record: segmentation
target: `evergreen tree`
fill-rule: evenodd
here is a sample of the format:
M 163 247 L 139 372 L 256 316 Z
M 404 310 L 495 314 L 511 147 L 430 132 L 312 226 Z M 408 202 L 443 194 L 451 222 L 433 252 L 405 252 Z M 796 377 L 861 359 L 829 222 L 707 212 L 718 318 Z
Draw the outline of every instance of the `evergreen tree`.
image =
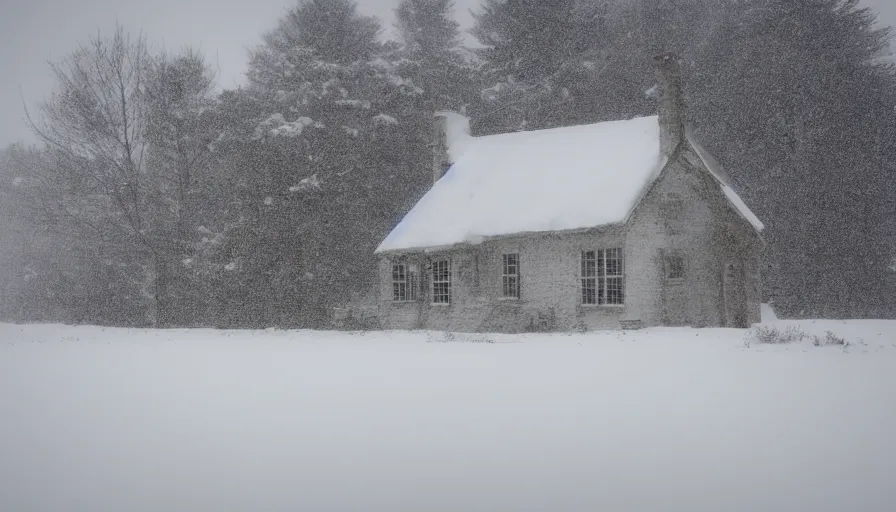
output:
M 298 5 L 265 40 L 265 44 L 252 53 L 249 73 L 250 87 L 230 95 L 229 107 L 241 109 L 242 115 L 224 115 L 232 121 L 223 134 L 235 140 L 225 143 L 236 150 L 230 164 L 246 173 L 245 186 L 240 192 L 245 222 L 229 227 L 228 241 L 218 249 L 229 251 L 231 260 L 218 273 L 254 286 L 264 305 L 261 321 L 269 325 L 324 326 L 331 306 L 372 294 L 373 250 L 430 175 L 415 164 L 421 156 L 408 145 L 417 135 L 413 133 L 423 89 L 399 72 L 402 57 L 396 45 L 376 43 L 375 36 L 379 31 L 376 21 L 358 14 L 353 3 L 340 0 L 319 0 Z M 368 27 L 364 41 L 342 36 L 358 27 Z M 320 16 L 320 10 L 332 6 L 340 16 Z M 359 44 L 368 50 L 356 53 Z
M 477 106 L 475 114 L 486 132 L 542 128 L 594 122 L 607 119 L 615 107 L 606 108 L 609 103 L 600 99 L 603 85 L 609 83 L 599 79 L 606 68 L 607 43 L 605 25 L 607 10 L 603 3 L 583 0 L 564 0 L 548 3 L 529 0 L 487 0 L 475 16 L 476 22 L 472 32 L 485 48 L 480 51 L 488 78 L 493 85 L 482 92 L 483 103 Z
M 266 45 L 285 52 L 298 47 L 312 51 L 316 57 L 324 61 L 345 64 L 369 59 L 378 51 L 377 39 L 382 30 L 376 18 L 358 15 L 357 4 L 352 0 L 300 0 L 299 5 L 289 10 L 285 16 L 281 18 L 277 29 L 266 36 L 265 41 Z
M 458 48 L 460 44 L 459 24 L 453 17 L 455 6 L 453 0 L 402 0 L 395 9 L 396 19 L 396 26 L 401 41 L 407 49 L 409 54 L 433 61 Z
M 454 2 L 450 0 L 402 0 L 396 9 L 396 27 L 402 46 L 400 54 L 404 58 L 398 71 L 422 89 L 421 99 L 424 103 L 419 107 L 433 112 L 446 109 L 459 111 L 475 97 L 477 83 L 477 67 L 470 52 L 462 47 L 458 23 L 454 19 Z

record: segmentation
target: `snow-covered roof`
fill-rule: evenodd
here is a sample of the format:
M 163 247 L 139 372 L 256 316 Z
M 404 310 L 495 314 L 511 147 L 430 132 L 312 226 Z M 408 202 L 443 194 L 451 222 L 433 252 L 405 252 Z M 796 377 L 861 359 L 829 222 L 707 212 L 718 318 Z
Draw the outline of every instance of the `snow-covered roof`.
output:
M 458 114 L 440 113 L 445 118 L 450 157 L 454 164 L 450 169 L 417 204 L 381 244 L 376 252 L 444 247 L 462 243 L 477 243 L 489 237 L 515 234 L 580 229 L 625 222 L 647 188 L 656 180 L 666 161 L 660 151 L 658 120 L 656 116 L 570 127 L 475 137 L 470 136 L 468 121 Z M 749 211 L 723 179 L 719 178 L 723 190 L 736 209 Z

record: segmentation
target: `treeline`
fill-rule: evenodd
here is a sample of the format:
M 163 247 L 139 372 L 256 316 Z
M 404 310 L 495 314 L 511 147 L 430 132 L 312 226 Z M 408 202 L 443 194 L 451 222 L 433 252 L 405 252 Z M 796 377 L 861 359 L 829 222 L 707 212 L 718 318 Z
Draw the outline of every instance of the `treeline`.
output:
M 282 17 L 249 57 L 246 86 L 218 92 L 211 69 L 199 53 L 162 54 L 123 30 L 90 41 L 53 66 L 58 91 L 28 116 L 42 143 L 39 147 L 12 146 L 0 154 L 0 317 L 8 321 L 68 322 L 134 326 L 325 327 L 334 306 L 371 300 L 376 245 L 431 185 L 432 112 L 463 109 L 479 134 L 580 124 L 654 114 L 652 55 L 673 50 L 683 56 L 692 126 L 733 177 L 744 198 L 767 225 L 766 294 L 785 314 L 801 316 L 886 317 L 896 316 L 896 203 L 896 73 L 879 57 L 889 45 L 889 31 L 874 28 L 874 15 L 851 0 L 556 0 L 483 0 L 472 32 L 482 48 L 466 49 L 449 0 L 403 0 L 396 10 L 395 41 L 384 41 L 381 22 L 358 13 L 353 0 L 304 0 Z

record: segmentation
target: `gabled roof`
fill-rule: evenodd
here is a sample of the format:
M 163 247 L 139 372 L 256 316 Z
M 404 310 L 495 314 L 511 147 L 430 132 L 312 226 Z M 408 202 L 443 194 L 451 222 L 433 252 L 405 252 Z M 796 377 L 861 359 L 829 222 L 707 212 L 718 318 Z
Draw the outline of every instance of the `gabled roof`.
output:
M 625 222 L 647 188 L 656 180 L 666 163 L 660 152 L 658 120 L 656 116 L 570 127 L 478 137 L 470 137 L 466 120 L 460 116 L 448 115 L 447 131 L 450 157 L 455 163 L 446 174 L 417 204 L 381 244 L 376 252 L 446 247 L 461 243 L 478 243 L 488 237 L 526 233 L 582 229 Z M 755 218 L 731 190 L 730 202 L 746 218 Z M 724 190 L 730 189 L 720 176 L 716 176 Z
M 758 233 L 764 231 L 764 225 L 758 218 L 746 205 L 730 185 L 730 180 L 727 175 L 721 168 L 716 159 L 697 142 L 690 132 L 688 132 L 687 139 L 693 149 L 701 160 L 704 166 L 718 182 L 722 191 L 729 203 L 739 215 L 745 219 Z

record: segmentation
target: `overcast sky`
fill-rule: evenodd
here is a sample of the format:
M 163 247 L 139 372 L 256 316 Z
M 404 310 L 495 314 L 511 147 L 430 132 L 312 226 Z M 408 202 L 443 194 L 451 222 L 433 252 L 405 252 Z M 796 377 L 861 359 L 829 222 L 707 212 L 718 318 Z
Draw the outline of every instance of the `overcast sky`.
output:
M 296 0 L 0 0 L 0 147 L 19 139 L 33 140 L 22 120 L 22 97 L 31 106 L 49 93 L 53 83 L 46 62 L 64 57 L 78 42 L 84 41 L 98 30 L 108 33 L 118 20 L 132 32 L 143 31 L 154 44 L 174 51 L 186 45 L 202 49 L 210 61 L 218 66 L 221 87 L 229 88 L 241 83 L 246 64 L 246 49 L 260 43 L 261 34 L 272 28 L 285 9 L 294 4 Z M 387 27 L 391 27 L 392 10 L 399 0 L 357 0 L 363 12 L 378 16 Z M 896 0 L 864 0 L 880 12 L 881 20 L 891 25 L 896 25 Z M 479 5 L 479 0 L 456 0 L 459 21 L 467 28 L 471 23 L 470 9 Z

